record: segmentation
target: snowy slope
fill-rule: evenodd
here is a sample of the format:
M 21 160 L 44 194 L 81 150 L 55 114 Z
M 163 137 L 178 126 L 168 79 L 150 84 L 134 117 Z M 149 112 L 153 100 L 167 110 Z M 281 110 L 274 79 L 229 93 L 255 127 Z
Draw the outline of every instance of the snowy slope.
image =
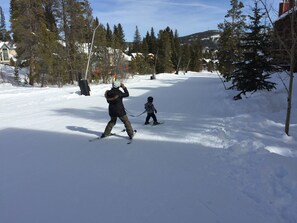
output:
M 294 94 L 290 136 L 284 135 L 284 123 L 286 111 L 286 93 L 282 84 L 278 85 L 278 90 L 271 92 L 258 92 L 237 102 L 231 99 L 237 92 L 225 91 L 219 78 L 213 73 L 189 73 L 185 75 L 159 74 L 156 80 L 149 80 L 149 76 L 136 76 L 132 79 L 126 80 L 125 84 L 130 92 L 130 97 L 124 100 L 127 111 L 134 116 L 143 112 L 147 96 L 153 96 L 158 119 L 166 122 L 159 126 L 144 126 L 145 113 L 138 117 L 129 117 L 133 126 L 138 132 L 132 144 L 126 145 L 125 133 L 99 141 L 91 142 L 87 141 L 102 133 L 109 119 L 106 102 L 103 95 L 110 85 L 91 86 L 91 96 L 79 96 L 79 87 L 47 88 L 13 87 L 7 84 L 0 84 L 0 222 L 7 223 L 140 223 L 194 223 L 198 222 L 215 223 L 293 223 L 297 222 L 297 119 L 296 90 Z M 112 132 L 120 132 L 124 127 L 119 120 Z

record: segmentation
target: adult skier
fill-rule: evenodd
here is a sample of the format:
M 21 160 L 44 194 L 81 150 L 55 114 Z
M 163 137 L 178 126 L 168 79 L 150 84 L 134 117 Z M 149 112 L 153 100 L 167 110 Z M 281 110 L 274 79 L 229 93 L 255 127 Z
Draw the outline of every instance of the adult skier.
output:
M 124 124 L 126 129 L 126 131 L 130 139 L 132 139 L 134 134 L 134 131 L 128 118 L 123 104 L 123 98 L 125 97 L 129 97 L 129 93 L 125 85 L 117 80 L 112 83 L 112 87 L 111 90 L 107 90 L 105 93 L 105 97 L 107 101 L 109 104 L 109 109 L 108 107 L 110 118 L 110 120 L 107 125 L 104 132 L 101 136 L 101 138 L 103 138 L 110 135 L 112 130 L 116 123 L 118 117 Z M 123 91 L 120 90 L 121 87 Z

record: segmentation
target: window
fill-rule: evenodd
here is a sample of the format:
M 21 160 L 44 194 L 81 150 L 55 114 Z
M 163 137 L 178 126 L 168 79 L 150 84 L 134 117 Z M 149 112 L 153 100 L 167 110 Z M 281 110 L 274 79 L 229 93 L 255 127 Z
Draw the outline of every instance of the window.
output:
M 5 61 L 9 60 L 8 51 L 7 49 L 3 49 L 3 57 L 4 61 Z

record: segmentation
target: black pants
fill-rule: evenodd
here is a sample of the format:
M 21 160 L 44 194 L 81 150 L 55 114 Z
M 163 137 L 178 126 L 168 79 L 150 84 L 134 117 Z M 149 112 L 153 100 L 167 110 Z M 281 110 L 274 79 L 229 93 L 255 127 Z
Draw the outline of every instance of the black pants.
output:
M 151 117 L 152 119 L 153 117 L 153 121 L 156 122 L 157 122 L 157 119 L 155 114 L 153 113 L 147 113 L 147 115 L 146 119 L 145 124 L 148 124 Z

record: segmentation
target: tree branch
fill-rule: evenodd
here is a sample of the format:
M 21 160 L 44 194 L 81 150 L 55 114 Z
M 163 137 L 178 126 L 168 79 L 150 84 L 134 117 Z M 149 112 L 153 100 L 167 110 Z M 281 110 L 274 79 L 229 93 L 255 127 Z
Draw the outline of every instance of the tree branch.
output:
M 274 30 L 276 30 L 275 24 L 272 19 L 269 13 L 270 10 L 268 9 L 266 1 L 262 0 L 259 0 L 262 4 L 269 20 L 271 24 L 272 25 Z M 285 43 L 280 36 L 278 32 L 274 32 L 274 33 L 276 36 L 281 45 L 288 54 L 290 56 L 291 56 L 291 52 L 290 51 L 287 47 Z

